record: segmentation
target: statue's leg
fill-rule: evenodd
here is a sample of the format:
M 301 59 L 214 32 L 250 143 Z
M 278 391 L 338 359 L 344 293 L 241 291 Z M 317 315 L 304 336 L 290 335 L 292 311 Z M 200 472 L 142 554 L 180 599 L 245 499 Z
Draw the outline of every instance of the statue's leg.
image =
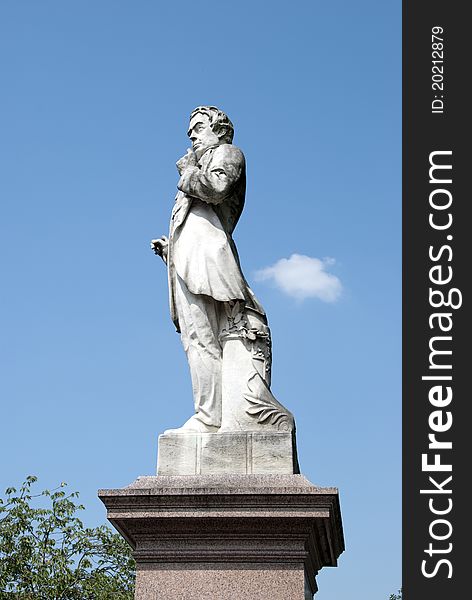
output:
M 189 364 L 191 376 L 194 400 L 195 414 L 181 429 L 188 430 L 213 431 L 221 425 L 221 386 L 222 350 L 218 338 L 219 330 L 217 302 L 208 296 L 191 294 L 184 283 L 177 275 L 176 296 L 176 302 L 182 342 Z

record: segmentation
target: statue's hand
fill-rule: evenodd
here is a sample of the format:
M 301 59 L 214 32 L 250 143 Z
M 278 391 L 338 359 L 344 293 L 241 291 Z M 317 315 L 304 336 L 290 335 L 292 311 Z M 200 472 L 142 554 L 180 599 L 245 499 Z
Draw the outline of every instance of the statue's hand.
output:
M 152 239 L 150 245 L 155 254 L 161 257 L 163 261 L 167 264 L 168 246 L 169 241 L 167 237 L 163 235 L 160 239 Z
M 186 154 L 178 160 L 176 164 L 179 174 L 182 175 L 183 171 L 188 167 L 197 166 L 197 159 L 195 154 L 192 149 L 188 149 Z

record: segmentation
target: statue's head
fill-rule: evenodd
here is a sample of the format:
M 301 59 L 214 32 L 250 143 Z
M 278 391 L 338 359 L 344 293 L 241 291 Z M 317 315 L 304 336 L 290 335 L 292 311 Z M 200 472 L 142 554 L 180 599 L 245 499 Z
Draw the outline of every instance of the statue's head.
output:
M 207 148 L 221 144 L 231 144 L 234 133 L 234 127 L 227 115 L 214 106 L 199 106 L 192 111 L 190 118 L 189 129 L 187 133 L 192 142 L 193 148 L 196 154 L 201 156 Z

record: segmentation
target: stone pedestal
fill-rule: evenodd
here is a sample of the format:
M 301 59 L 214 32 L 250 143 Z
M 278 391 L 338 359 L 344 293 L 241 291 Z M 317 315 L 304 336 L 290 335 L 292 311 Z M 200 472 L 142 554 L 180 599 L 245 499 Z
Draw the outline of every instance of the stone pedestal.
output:
M 317 591 L 315 576 L 323 566 L 337 566 L 337 558 L 344 549 L 344 544 L 338 494 L 336 488 L 318 488 L 301 475 L 194 475 L 141 477 L 124 489 L 100 490 L 99 496 L 108 509 L 108 519 L 132 546 L 137 563 L 136 600 L 307 600 Z
M 266 432 L 246 432 L 240 431 L 217 433 L 191 433 L 187 432 L 163 434 L 159 436 L 158 447 L 158 474 L 166 476 L 183 475 L 208 475 L 229 473 L 236 474 L 291 474 L 299 472 L 296 454 L 295 432 L 275 432 L 270 430 Z

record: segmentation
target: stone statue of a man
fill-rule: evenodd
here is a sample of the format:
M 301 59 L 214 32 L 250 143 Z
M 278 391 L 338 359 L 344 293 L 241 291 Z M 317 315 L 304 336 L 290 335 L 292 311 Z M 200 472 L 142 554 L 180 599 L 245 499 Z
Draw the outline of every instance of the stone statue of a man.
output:
M 293 418 L 270 393 L 271 343 L 265 312 L 244 278 L 232 234 L 244 207 L 246 182 L 244 154 L 232 143 L 234 128 L 227 115 L 214 106 L 199 106 L 191 113 L 188 134 L 193 146 L 176 164 L 180 176 L 175 204 L 172 211 L 169 238 L 164 236 L 151 242 L 151 248 L 167 263 L 171 317 L 180 335 L 187 356 L 191 374 L 195 413 L 181 428 L 169 432 L 212 432 L 242 430 L 259 430 L 265 426 L 281 430 L 292 430 Z

